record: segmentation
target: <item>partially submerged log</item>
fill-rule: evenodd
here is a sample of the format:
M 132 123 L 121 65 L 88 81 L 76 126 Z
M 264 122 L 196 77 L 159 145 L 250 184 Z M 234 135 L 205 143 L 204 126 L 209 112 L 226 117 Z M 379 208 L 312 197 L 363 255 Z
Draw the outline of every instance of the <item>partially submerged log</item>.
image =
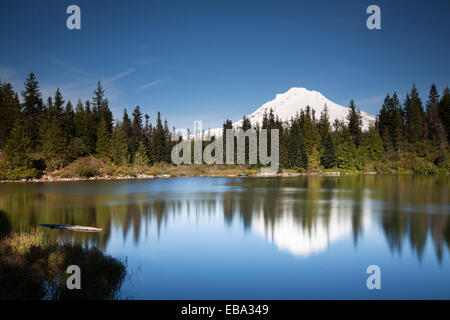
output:
M 50 229 L 60 229 L 73 231 L 90 232 L 100 232 L 103 230 L 98 228 L 92 227 L 82 226 L 74 225 L 54 224 L 40 224 L 40 226 L 52 228 Z

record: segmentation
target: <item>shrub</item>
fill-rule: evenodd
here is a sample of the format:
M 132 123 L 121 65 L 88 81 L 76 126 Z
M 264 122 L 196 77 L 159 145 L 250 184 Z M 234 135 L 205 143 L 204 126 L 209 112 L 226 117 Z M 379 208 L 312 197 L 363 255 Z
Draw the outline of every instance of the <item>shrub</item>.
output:
M 14 180 L 29 179 L 38 178 L 39 176 L 39 172 L 38 170 L 34 168 L 22 167 L 17 167 L 13 169 L 7 167 L 1 166 L 0 167 L 0 180 Z
M 118 297 L 118 293 L 126 273 L 126 262 L 116 258 L 106 255 L 101 251 L 94 247 L 87 248 L 80 245 L 69 243 L 49 242 L 45 241 L 43 233 L 37 230 L 33 230 L 29 233 L 12 233 L 0 241 L 0 299 L 40 299 L 47 297 L 54 299 L 110 299 Z M 69 290 L 66 285 L 66 281 L 69 276 L 66 272 L 68 265 L 78 265 L 82 271 L 81 276 L 82 290 Z

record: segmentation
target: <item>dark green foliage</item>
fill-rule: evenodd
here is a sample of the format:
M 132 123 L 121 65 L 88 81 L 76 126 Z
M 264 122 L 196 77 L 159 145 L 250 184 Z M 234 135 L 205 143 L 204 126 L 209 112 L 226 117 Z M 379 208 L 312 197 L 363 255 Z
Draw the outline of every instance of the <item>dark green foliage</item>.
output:
M 112 138 L 112 158 L 113 162 L 117 165 L 126 165 L 130 163 L 130 156 L 128 148 L 128 143 L 127 138 L 125 132 L 124 126 L 118 123 L 115 127 Z
M 438 105 L 438 112 L 443 125 L 445 127 L 447 135 L 447 140 L 450 140 L 450 91 L 448 87 L 447 86 L 444 90 L 443 94 L 440 101 Z
M 99 158 L 108 166 L 143 166 L 164 162 L 170 163 L 171 150 L 175 144 L 172 140 L 167 120 L 163 121 L 158 111 L 154 126 L 150 121 L 150 116 L 142 113 L 139 106 L 134 109 L 131 120 L 125 108 L 121 122 L 114 121 L 105 92 L 99 81 L 91 101 L 83 103 L 79 100 L 74 108 L 70 100 L 66 103 L 59 89 L 43 104 L 35 75 L 31 73 L 26 79 L 22 105 L 10 83 L 0 83 L 0 179 L 27 179 L 39 176 L 41 171 L 73 166 L 77 176 L 88 177 L 105 173 L 91 164 L 81 165 L 75 160 L 83 156 L 87 159 Z M 414 172 L 444 172 L 448 165 L 448 137 L 450 130 L 450 92 L 446 87 L 440 97 L 436 87 L 432 83 L 425 111 L 415 85 L 407 95 L 403 109 L 396 92 L 387 95 L 381 108 L 375 127 L 365 132 L 361 128 L 361 114 L 352 99 L 346 121 L 336 121 L 330 124 L 326 107 L 318 120 L 310 106 L 299 106 L 299 114 L 283 123 L 270 108 L 264 112 L 262 123 L 253 126 L 259 136 L 262 129 L 267 129 L 269 155 L 271 148 L 271 129 L 279 129 L 280 166 L 286 169 L 315 171 L 334 168 L 345 170 L 375 170 L 386 165 L 379 165 L 383 161 L 393 163 L 409 162 L 402 166 Z M 233 129 L 232 120 L 227 120 L 223 125 L 224 161 L 225 163 L 226 129 Z M 241 128 L 245 131 L 253 127 L 250 119 L 244 116 Z M 234 164 L 237 159 L 236 137 L 234 137 Z M 246 138 L 246 163 L 248 159 L 249 146 Z M 209 142 L 203 141 L 203 149 Z
M 157 122 L 155 127 L 153 131 L 151 142 L 152 157 L 151 161 L 154 163 L 160 162 L 169 160 L 167 158 L 168 150 L 166 150 L 166 146 L 170 143 L 167 139 L 165 128 L 163 126 L 161 119 L 160 113 L 158 111 L 157 118 Z
M 43 112 L 43 105 L 39 89 L 39 85 L 34 73 L 30 73 L 25 82 L 25 89 L 22 93 L 23 100 L 22 111 L 23 127 L 25 134 L 30 140 L 30 146 L 32 150 L 35 150 L 40 140 L 39 137 L 39 130 L 41 123 Z
M 3 148 L 6 143 L 8 137 L 16 121 L 20 115 L 20 104 L 17 96 L 14 92 L 12 88 L 11 84 L 7 83 L 3 84 L 0 81 L 0 148 Z
M 405 121 L 407 136 L 410 143 L 418 142 L 425 138 L 426 136 L 425 114 L 423 108 L 421 100 L 419 97 L 417 89 L 414 85 L 410 93 L 411 94 L 407 94 L 405 104 Z
M 134 164 L 138 166 L 144 166 L 149 164 L 149 158 L 147 153 L 147 149 L 143 140 L 142 139 L 139 143 L 139 145 L 136 153 L 134 159 Z
M 105 119 L 101 119 L 100 122 L 97 133 L 97 135 L 96 152 L 100 159 L 109 159 L 110 157 L 110 149 L 111 137 L 109 132 L 108 131 L 108 127 L 107 122 Z
M 140 143 L 143 139 L 143 131 L 142 114 L 138 105 L 133 112 L 133 118 L 131 130 L 131 150 L 132 154 L 136 153 Z
M 427 132 L 429 140 L 431 140 L 434 144 L 438 145 L 442 148 L 445 148 L 447 145 L 447 136 L 446 129 L 442 123 L 439 113 L 438 105 L 439 101 L 439 95 L 437 92 L 436 87 L 433 83 L 430 89 L 429 98 L 427 102 L 426 109 Z
M 350 111 L 347 118 L 348 122 L 348 131 L 349 129 L 350 136 L 356 146 L 358 146 L 361 144 L 362 136 L 362 132 L 361 128 L 362 122 L 361 114 L 359 109 L 357 110 L 353 100 L 351 100 L 349 105 Z
M 335 147 L 331 134 L 328 134 L 327 137 L 324 142 L 323 147 L 324 150 L 321 159 L 321 163 L 326 169 L 335 167 L 337 164 L 337 159 Z

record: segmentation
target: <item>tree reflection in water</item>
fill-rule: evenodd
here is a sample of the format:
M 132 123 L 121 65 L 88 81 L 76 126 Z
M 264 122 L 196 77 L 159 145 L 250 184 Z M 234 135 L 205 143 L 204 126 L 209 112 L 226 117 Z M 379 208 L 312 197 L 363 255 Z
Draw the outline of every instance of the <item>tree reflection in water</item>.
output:
M 14 230 L 23 231 L 40 223 L 73 224 L 104 228 L 102 233 L 76 233 L 53 230 L 48 235 L 56 239 L 72 240 L 82 244 L 105 248 L 114 229 L 121 231 L 124 238 L 131 235 L 135 242 L 139 241 L 141 232 L 147 230 L 150 223 L 156 224 L 159 235 L 162 226 L 182 215 L 195 219 L 201 216 L 222 215 L 226 225 L 240 220 L 244 229 L 262 235 L 280 249 L 298 256 L 305 256 L 326 250 L 330 243 L 351 234 L 356 247 L 365 230 L 375 224 L 381 227 L 391 251 L 400 254 L 407 243 L 412 247 L 417 258 L 421 259 L 427 240 L 431 239 L 437 258 L 442 260 L 443 252 L 450 248 L 450 233 L 449 176 L 356 176 L 330 177 L 311 176 L 286 178 L 186 178 L 142 181 L 118 181 L 41 184 L 0 184 L 0 208 L 9 213 Z

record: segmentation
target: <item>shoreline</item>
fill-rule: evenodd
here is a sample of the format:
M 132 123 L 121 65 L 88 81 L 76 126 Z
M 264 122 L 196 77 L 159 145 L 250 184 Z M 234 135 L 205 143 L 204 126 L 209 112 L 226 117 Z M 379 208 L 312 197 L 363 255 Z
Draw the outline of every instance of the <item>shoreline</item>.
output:
M 273 174 L 263 174 L 259 173 L 251 174 L 242 173 L 232 174 L 202 174 L 172 175 L 168 174 L 156 175 L 139 174 L 135 176 L 128 175 L 124 176 L 97 176 L 86 178 L 88 177 L 71 177 L 65 178 L 49 175 L 44 175 L 37 179 L 2 180 L 0 180 L 0 184 L 5 183 L 40 183 L 63 182 L 94 181 L 128 180 L 144 180 L 157 179 L 180 178 L 206 177 L 227 178 L 266 178 L 289 177 L 312 176 L 336 176 L 334 177 L 353 175 L 377 175 L 381 173 L 371 171 L 365 172 L 326 172 L 321 171 L 317 172 L 289 172 Z

